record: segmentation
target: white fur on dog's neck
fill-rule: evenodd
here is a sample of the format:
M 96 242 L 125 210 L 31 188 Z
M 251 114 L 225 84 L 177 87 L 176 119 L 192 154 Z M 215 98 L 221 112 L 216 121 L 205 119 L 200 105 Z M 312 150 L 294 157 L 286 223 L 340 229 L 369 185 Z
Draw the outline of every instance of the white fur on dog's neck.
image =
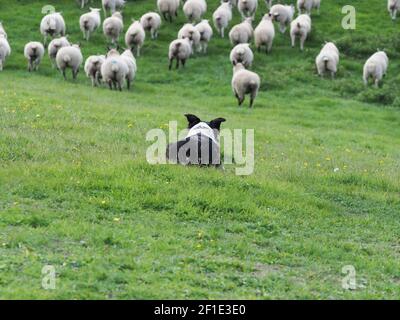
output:
M 196 135 L 200 133 L 200 134 L 208 137 L 212 140 L 218 145 L 219 145 L 219 142 L 217 138 L 214 133 L 214 131 L 208 124 L 204 122 L 201 122 L 196 125 L 192 127 L 189 131 L 187 135 L 187 137 L 190 137 Z

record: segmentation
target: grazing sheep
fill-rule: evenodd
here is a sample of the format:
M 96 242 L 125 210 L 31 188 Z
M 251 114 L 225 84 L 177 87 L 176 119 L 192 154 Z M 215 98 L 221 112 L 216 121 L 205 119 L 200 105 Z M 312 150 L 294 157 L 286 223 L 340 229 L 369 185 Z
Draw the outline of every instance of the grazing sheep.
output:
M 0 22 L 0 35 L 1 35 L 5 36 L 3 37 L 7 39 L 7 34 L 2 24 L 2 22 Z
M 129 70 L 128 66 L 120 54 L 116 49 L 111 49 L 108 53 L 104 62 L 101 67 L 101 74 L 104 82 L 109 85 L 110 90 L 114 90 L 113 89 L 122 91 L 124 80 L 126 80 L 127 75 Z
M 121 57 L 124 61 L 128 67 L 128 72 L 126 76 L 127 85 L 127 89 L 129 90 L 131 86 L 131 84 L 135 78 L 136 74 L 137 68 L 136 60 L 134 56 L 130 50 L 125 50 L 121 55 Z
M 172 41 L 169 47 L 169 70 L 173 69 L 172 68 L 172 64 L 174 59 L 176 59 L 176 67 L 178 70 L 179 66 L 180 61 L 182 65 L 184 68 L 186 60 L 191 56 L 192 52 L 192 46 L 191 42 L 188 37 L 183 39 L 179 39 Z
M 140 50 L 143 45 L 145 38 L 145 32 L 141 23 L 132 19 L 133 23 L 131 25 L 128 29 L 125 36 L 125 43 L 128 48 L 133 51 L 134 48 L 136 48 L 136 56 L 139 57 L 140 55 Z
M 242 63 L 237 63 L 233 68 L 232 89 L 238 101 L 239 106 L 241 106 L 245 99 L 245 95 L 250 94 L 250 103 L 249 107 L 252 108 L 254 101 L 257 96 L 260 86 L 260 77 L 256 73 L 246 70 Z
M 179 30 L 178 35 L 178 39 L 188 38 L 191 41 L 193 50 L 192 49 L 192 53 L 195 51 L 200 52 L 200 42 L 201 36 L 197 28 L 193 25 L 189 23 L 187 23 L 183 25 L 183 27 Z
M 57 67 L 61 71 L 64 78 L 66 81 L 66 69 L 71 67 L 72 71 L 73 79 L 77 79 L 76 78 L 79 72 L 79 69 L 83 61 L 83 57 L 79 45 L 70 45 L 72 46 L 62 47 L 58 52 L 56 58 Z
M 48 54 L 50 59 L 52 63 L 53 69 L 56 65 L 55 61 L 58 51 L 63 47 L 70 46 L 70 42 L 68 41 L 67 37 L 60 37 L 62 38 L 57 38 L 52 40 L 49 44 L 48 49 Z
M 117 10 L 122 10 L 122 9 L 125 5 L 126 1 L 124 0 L 102 0 L 102 5 L 105 18 L 107 15 L 107 10 L 110 10 L 112 16 Z
M 142 25 L 144 30 L 146 31 L 150 31 L 151 37 L 152 39 L 156 39 L 158 36 L 158 30 L 160 29 L 161 23 L 161 18 L 159 14 L 154 12 L 150 12 L 145 14 L 141 17 L 140 22 Z
M 252 17 L 254 19 L 255 14 L 257 10 L 258 4 L 258 0 L 239 0 L 237 4 L 238 10 L 242 17 L 242 19 L 244 19 L 248 17 Z
M 290 36 L 291 36 L 292 47 L 296 46 L 295 45 L 296 38 L 299 37 L 300 39 L 300 48 L 303 52 L 304 48 L 304 44 L 306 39 L 307 39 L 308 35 L 311 31 L 311 20 L 310 16 L 306 14 L 301 14 L 303 15 L 299 15 L 296 19 L 292 21 L 291 26 Z
M 388 0 L 388 10 L 391 16 L 392 20 L 396 20 L 397 16 L 397 13 L 400 9 L 400 0 Z
M 327 42 L 324 46 L 319 54 L 316 59 L 316 64 L 318 72 L 318 73 L 322 78 L 325 74 L 326 73 L 330 73 L 333 80 L 336 74 L 339 62 L 339 51 L 335 44 L 331 42 Z
M 234 46 L 240 43 L 249 43 L 253 35 L 252 18 L 250 17 L 245 19 L 242 23 L 235 25 L 231 30 L 229 34 L 229 37 L 232 45 Z
M 233 2 L 230 1 L 226 2 L 222 2 L 221 4 L 216 10 L 213 14 L 213 20 L 215 28 L 217 29 L 222 38 L 224 38 L 224 30 L 228 27 L 229 23 L 232 19 L 232 3 Z
M 292 21 L 295 13 L 295 7 L 292 5 L 284 5 L 278 4 L 273 6 L 272 5 L 270 12 L 272 14 L 274 21 L 277 21 L 280 25 L 280 32 L 284 34 L 288 26 Z
M 266 48 L 266 53 L 269 53 L 271 51 L 273 42 L 275 35 L 275 30 L 274 25 L 272 21 L 273 17 L 271 13 L 266 13 L 263 18 L 259 24 L 254 31 L 254 32 L 255 45 L 259 52 L 260 51 L 263 44 Z
M 101 84 L 101 67 L 105 60 L 105 56 L 103 55 L 93 55 L 89 57 L 88 57 L 86 61 L 84 66 L 84 70 L 87 76 L 87 77 L 91 78 L 93 88 Z
M 378 88 L 381 81 L 386 74 L 389 63 L 388 55 L 383 51 L 378 51 L 369 58 L 366 62 L 364 66 L 363 79 L 367 87 L 369 78 L 372 78 L 374 82 L 376 87 Z
M 318 15 L 320 12 L 320 8 L 321 0 L 297 0 L 297 6 L 299 13 L 299 15 L 302 14 L 302 10 L 306 11 L 304 12 L 310 15 L 313 8 L 318 10 Z
M 84 38 L 88 41 L 89 41 L 90 36 L 94 31 L 98 29 L 101 24 L 101 20 L 100 13 L 101 9 L 94 8 L 90 8 L 90 12 L 82 15 L 80 18 L 80 28 L 83 33 Z
M 66 30 L 65 22 L 61 14 L 62 13 L 52 13 L 43 17 L 43 18 L 40 25 L 40 31 L 44 38 L 44 44 L 46 45 L 47 38 L 48 36 L 52 37 L 57 36 L 65 36 Z
M 246 68 L 247 68 L 251 67 L 254 57 L 253 53 L 248 43 L 243 43 L 245 44 L 239 44 L 234 47 L 231 51 L 230 56 L 230 60 L 233 65 L 240 63 Z
M 186 17 L 190 22 L 199 21 L 201 20 L 203 15 L 206 13 L 207 9 L 207 4 L 205 0 L 187 0 L 183 6 L 183 10 L 184 14 Z
M 24 55 L 28 60 L 28 70 L 29 72 L 38 70 L 40 63 L 44 55 L 45 51 L 45 49 L 41 42 L 30 42 L 25 45 L 24 50 Z
M 208 20 L 203 20 L 194 27 L 198 30 L 198 31 L 200 35 L 200 52 L 205 53 L 203 54 L 207 53 L 207 49 L 209 41 L 210 41 L 213 34 L 213 31 L 210 25 Z
M 106 38 L 110 40 L 114 45 L 119 39 L 120 35 L 123 30 L 123 18 L 120 12 L 116 12 L 110 17 L 105 19 L 103 23 L 103 32 Z
M 180 0 L 157 0 L 157 6 L 160 13 L 166 21 L 169 20 L 169 22 L 172 22 L 174 16 L 176 18 L 178 15 L 178 9 L 180 4 Z
M 3 69 L 3 66 L 6 59 L 11 53 L 11 49 L 6 37 L 5 38 L 4 34 L 0 34 L 0 71 L 4 70 Z

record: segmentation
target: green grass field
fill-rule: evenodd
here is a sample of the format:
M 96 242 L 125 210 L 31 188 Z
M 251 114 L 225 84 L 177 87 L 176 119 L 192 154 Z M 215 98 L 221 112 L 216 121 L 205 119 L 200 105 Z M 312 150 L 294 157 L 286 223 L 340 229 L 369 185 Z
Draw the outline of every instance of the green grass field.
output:
M 357 10 L 357 30 L 341 29 L 341 8 L 350 1 L 322 0 L 321 16 L 313 15 L 313 31 L 304 53 L 290 47 L 289 35 L 277 33 L 272 54 L 256 53 L 253 68 L 262 78 L 262 89 L 252 110 L 238 107 L 230 87 L 232 71 L 229 61 L 230 45 L 228 39 L 212 38 L 207 56 L 196 55 L 188 61 L 185 69 L 168 71 L 168 46 L 185 20 L 181 10 L 178 20 L 172 24 L 164 23 L 158 41 L 147 39 L 138 62 L 138 71 L 133 91 L 120 93 L 103 88 L 93 89 L 81 70 L 77 81 L 64 81 L 59 73 L 51 67 L 47 54 L 38 72 L 28 74 L 22 50 L 26 42 L 41 39 L 39 28 L 42 6 L 52 4 L 64 15 L 70 40 L 81 43 L 84 56 L 105 53 L 106 43 L 100 29 L 88 44 L 83 39 L 77 23 L 82 12 L 73 0 L 45 1 L 22 0 L 10 1 L 0 0 L 0 18 L 8 33 L 13 52 L 0 75 L 0 299 L 172 299 L 176 298 L 245 299 L 395 299 L 400 297 L 400 20 L 392 22 L 386 9 L 386 0 L 352 1 Z M 185 113 L 193 113 L 204 119 L 226 117 L 223 128 L 255 129 L 255 173 L 247 177 L 236 176 L 233 164 L 224 171 L 174 166 L 150 166 L 144 155 L 150 143 L 144 138 L 151 128 L 165 128 L 169 121 L 178 120 L 181 129 L 186 126 Z M 391 63 L 382 89 L 363 88 L 362 65 L 377 48 L 387 50 Z M 316 74 L 314 59 L 326 40 L 336 42 L 342 52 L 340 70 L 336 80 L 322 80 Z M 155 0 L 129 1 L 124 13 L 126 30 L 129 20 L 156 8 Z M 43 265 L 53 265 L 57 271 L 56 290 L 44 290 L 41 286 Z M 353 265 L 356 270 L 357 290 L 342 289 L 342 266 Z M 208 19 L 220 1 L 209 0 Z M 264 2 L 260 1 L 257 23 L 265 11 Z M 234 24 L 240 20 L 235 10 Z

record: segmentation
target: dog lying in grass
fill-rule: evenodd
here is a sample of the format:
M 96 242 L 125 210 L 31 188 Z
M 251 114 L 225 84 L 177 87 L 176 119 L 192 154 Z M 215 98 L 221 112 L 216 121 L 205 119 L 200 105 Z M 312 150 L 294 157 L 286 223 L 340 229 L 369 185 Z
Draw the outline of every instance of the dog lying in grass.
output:
M 179 141 L 171 144 L 167 147 L 166 154 L 167 159 L 171 162 L 186 165 L 211 166 L 222 167 L 220 153 L 220 148 L 219 135 L 221 123 L 227 121 L 223 118 L 218 118 L 207 122 L 200 120 L 197 116 L 190 114 L 185 114 L 188 121 L 188 133 L 185 139 Z

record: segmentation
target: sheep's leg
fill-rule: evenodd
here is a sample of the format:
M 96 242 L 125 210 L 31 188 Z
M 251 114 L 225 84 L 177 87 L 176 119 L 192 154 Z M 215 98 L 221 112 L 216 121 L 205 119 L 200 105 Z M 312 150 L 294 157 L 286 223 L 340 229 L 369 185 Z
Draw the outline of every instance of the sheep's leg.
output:
M 127 89 L 130 90 L 131 84 L 131 82 L 129 78 L 127 80 Z
M 223 26 L 220 30 L 221 38 L 224 38 L 224 28 Z
M 28 61 L 28 72 L 31 72 L 31 61 Z
M 270 53 L 272 49 L 272 45 L 273 45 L 272 39 L 270 40 L 269 40 L 267 49 L 267 53 Z
M 380 81 L 377 77 L 375 80 L 375 87 L 378 88 L 379 88 Z
M 285 33 L 286 29 L 286 25 L 284 23 L 280 23 L 280 31 L 281 33 Z
M 90 37 L 90 31 L 87 31 L 86 40 L 87 41 L 89 41 Z
M 66 69 L 63 69 L 62 72 L 62 74 L 64 78 L 64 80 L 67 80 L 66 73 Z
M 84 9 L 85 1 L 83 0 L 81 2 L 81 9 Z
M 136 49 L 137 57 L 141 56 L 140 55 L 140 46 L 138 45 Z
M 176 65 L 176 69 L 180 68 L 179 67 L 180 60 L 181 59 L 177 58 Z
M 182 59 L 181 62 L 183 67 L 185 67 L 186 59 Z
M 209 43 L 205 42 L 203 44 L 203 51 L 205 55 L 207 52 L 208 44 Z
M 168 19 L 165 11 L 164 13 L 163 11 L 162 15 L 165 21 L 169 20 Z
M 255 98 L 254 94 L 251 94 L 249 108 L 252 108 L 254 103 Z
M 172 15 L 173 14 L 169 13 L 169 22 L 172 23 L 173 21 Z
M 169 59 L 169 70 L 171 70 L 172 69 L 173 59 Z
M 108 83 L 110 91 L 111 90 L 113 89 L 112 80 L 109 80 Z
M 293 49 L 295 46 L 296 36 L 295 35 L 291 35 L 291 43 Z
M 306 35 L 302 35 L 300 41 L 300 43 L 301 51 L 305 50 L 304 49 L 304 44 L 307 37 Z
M 92 83 L 92 87 L 96 87 L 96 83 L 95 76 L 92 76 L 91 79 Z
M 333 71 L 331 71 L 331 76 L 332 80 L 336 78 L 335 77 L 336 73 Z

